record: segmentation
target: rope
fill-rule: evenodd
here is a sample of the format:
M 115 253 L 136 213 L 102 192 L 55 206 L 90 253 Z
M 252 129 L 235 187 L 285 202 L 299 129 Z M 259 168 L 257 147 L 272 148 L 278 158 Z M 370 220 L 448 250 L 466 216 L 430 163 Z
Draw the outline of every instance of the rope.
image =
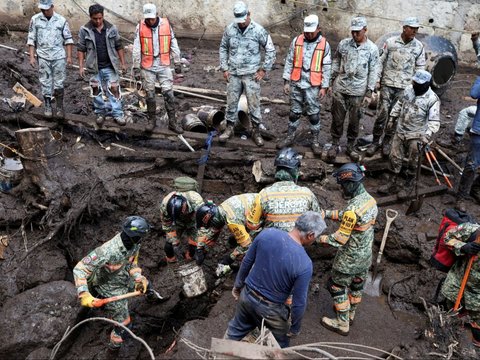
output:
M 198 164 L 201 165 L 206 164 L 208 160 L 212 144 L 214 136 L 215 137 L 217 133 L 216 129 L 212 131 L 210 131 L 207 138 L 205 143 L 204 148 L 206 150 L 199 160 L 198 159 Z
M 53 347 L 49 360 L 54 360 L 55 357 L 61 345 L 75 329 L 87 322 L 96 321 L 105 321 L 113 324 L 122 328 L 133 338 L 138 341 L 142 343 L 142 344 L 147 350 L 149 354 L 151 359 L 156 360 L 152 350 L 146 342 L 141 338 L 137 336 L 129 329 L 124 325 L 114 320 L 101 317 L 94 317 L 82 321 L 77 324 L 72 328 L 68 327 L 62 339 Z

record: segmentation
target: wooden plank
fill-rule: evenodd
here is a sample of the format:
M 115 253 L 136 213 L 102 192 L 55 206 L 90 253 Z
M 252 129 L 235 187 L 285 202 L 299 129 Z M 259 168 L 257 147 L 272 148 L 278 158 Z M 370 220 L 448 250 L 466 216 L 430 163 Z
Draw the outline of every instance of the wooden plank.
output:
M 15 92 L 19 94 L 23 94 L 27 100 L 28 101 L 34 106 L 36 107 L 40 107 L 42 105 L 42 101 L 41 101 L 34 95 L 19 83 L 17 82 L 12 88 Z
M 224 358 L 222 356 L 227 356 L 226 358 L 247 359 L 298 359 L 299 356 L 289 351 L 284 349 L 268 347 L 251 343 L 224 339 L 212 338 L 210 350 L 216 359 Z
M 416 196 L 413 190 L 409 195 L 403 195 L 402 192 L 394 195 L 381 197 L 376 198 L 377 204 L 379 206 L 385 206 L 390 205 L 409 200 L 413 200 Z M 431 197 L 432 196 L 439 195 L 445 193 L 448 189 L 448 187 L 444 185 L 440 185 L 438 186 L 434 186 L 423 189 L 419 189 L 419 196 Z

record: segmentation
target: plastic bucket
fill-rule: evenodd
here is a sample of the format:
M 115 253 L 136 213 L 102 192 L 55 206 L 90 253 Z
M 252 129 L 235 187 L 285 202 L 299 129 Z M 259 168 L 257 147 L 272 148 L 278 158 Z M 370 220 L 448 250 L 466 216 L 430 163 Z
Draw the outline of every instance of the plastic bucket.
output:
M 194 263 L 191 263 L 180 266 L 177 271 L 178 275 L 181 277 L 184 284 L 183 287 L 183 292 L 186 297 L 190 298 L 198 296 L 206 292 L 207 289 L 205 277 L 204 273 L 201 267 L 198 266 Z
M 197 114 L 198 118 L 209 128 L 218 129 L 219 128 L 221 123 L 224 119 L 225 117 L 225 113 L 221 111 L 210 106 L 203 106 L 198 110 Z
M 201 133 L 205 133 L 207 132 L 207 128 L 205 124 L 194 114 L 188 114 L 183 117 L 183 118 L 181 123 L 184 130 L 194 132 Z
M 7 148 L 3 148 L 2 151 L 3 157 L 0 157 L 0 191 L 4 192 L 8 192 L 14 187 L 19 184 L 23 176 L 23 166 L 21 162 L 19 157 L 11 150 Z M 11 144 L 7 146 L 14 148 L 15 144 Z

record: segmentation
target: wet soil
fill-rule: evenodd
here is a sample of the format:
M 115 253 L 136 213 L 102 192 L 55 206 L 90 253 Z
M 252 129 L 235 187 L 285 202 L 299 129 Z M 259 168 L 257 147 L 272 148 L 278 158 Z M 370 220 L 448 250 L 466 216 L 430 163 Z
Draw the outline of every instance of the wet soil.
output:
M 182 175 L 196 176 L 197 164 L 193 161 L 152 170 L 150 162 L 109 162 L 106 156 L 128 156 L 133 152 L 110 145 L 116 143 L 133 148 L 145 156 L 160 149 L 187 151 L 179 142 L 133 137 L 126 132 L 92 131 L 84 127 L 39 120 L 30 113 L 31 104 L 23 112 L 15 113 L 3 101 L 0 105 L 0 143 L 15 143 L 14 131 L 37 124 L 52 126 L 63 134 L 61 155 L 66 167 L 54 171 L 65 173 L 62 187 L 68 198 L 68 206 L 57 209 L 57 218 L 45 218 L 45 211 L 34 204 L 43 198 L 37 188 L 21 186 L 7 193 L 0 193 L 0 235 L 10 235 L 10 244 L 0 265 L 2 280 L 0 284 L 0 314 L 13 330 L 20 328 L 19 323 L 36 325 L 35 313 L 25 311 L 35 302 L 41 305 L 44 299 L 21 295 L 34 290 L 49 297 L 56 288 L 72 290 L 64 282 L 72 282 L 72 267 L 92 249 L 111 238 L 119 229 L 119 223 L 124 216 L 136 214 L 146 217 L 156 228 L 144 241 L 140 262 L 145 274 L 162 294 L 172 295 L 165 304 L 149 305 L 141 298 L 131 300 L 130 305 L 133 321 L 133 331 L 150 345 L 158 358 L 198 358 L 198 354 L 179 340 L 183 337 L 204 348 L 209 348 L 211 337 L 222 337 L 236 306 L 230 294 L 233 275 L 218 285 L 214 276 L 215 265 L 227 249 L 227 233 L 223 232 L 220 242 L 209 255 L 203 267 L 209 288 L 207 293 L 191 300 L 181 294 L 181 282 L 175 271 L 177 265 L 159 268 L 158 264 L 163 255 L 164 237 L 160 230 L 159 205 L 163 196 L 173 189 L 166 180 Z M 314 248 L 308 250 L 314 262 L 314 273 L 301 335 L 292 341 L 292 345 L 331 341 L 363 344 L 391 351 L 405 358 L 424 358 L 431 352 L 444 352 L 448 343 L 436 348 L 424 332 L 428 324 L 421 298 L 433 305 L 437 284 L 444 275 L 432 269 L 428 262 L 443 211 L 454 204 L 453 190 L 442 195 L 426 198 L 421 209 L 413 216 L 404 216 L 409 202 L 390 205 L 401 214 L 392 225 L 380 269 L 383 279 L 381 297 L 365 297 L 358 311 L 358 316 L 347 338 L 329 332 L 320 325 L 321 316 L 332 315 L 330 296 L 324 288 L 334 254 L 334 250 Z M 218 69 L 218 42 L 179 39 L 182 54 L 190 63 L 182 77 L 175 81 L 182 85 L 225 91 L 225 83 Z M 64 342 L 57 358 L 102 359 L 112 357 L 105 349 L 110 325 L 94 322 L 83 326 Z M 29 67 L 27 55 L 0 47 L 0 98 L 11 98 L 14 94 L 11 88 L 18 81 L 40 98 L 40 90 L 36 70 Z M 233 194 L 239 183 L 244 191 L 259 191 L 264 185 L 255 183 L 249 165 L 207 165 L 204 179 L 221 180 L 229 186 L 221 189 L 205 188 L 202 195 L 219 203 Z M 468 91 L 479 70 L 460 67 L 450 89 L 442 97 L 442 125 L 438 138 L 448 139 L 452 133 L 458 111 L 475 103 L 468 99 Z M 43 336 L 24 336 L 9 342 L 7 352 L 10 358 L 47 359 L 52 348 L 60 340 L 58 327 L 54 336 L 46 336 L 49 332 L 46 326 Z M 77 69 L 69 69 L 66 84 L 66 112 L 93 117 L 87 82 L 79 78 Z M 345 202 L 331 176 L 301 183 L 311 187 L 324 209 L 341 208 Z M 262 96 L 288 100 L 282 93 L 282 64 L 289 41 L 279 38 L 273 40 L 279 44 L 276 67 L 262 85 Z M 262 106 L 265 125 L 279 138 L 285 135 L 289 106 L 269 103 Z M 101 311 L 87 312 L 71 302 L 60 296 L 58 305 L 64 313 L 49 315 L 69 319 L 64 329 L 85 318 L 102 315 Z M 113 357 L 123 359 L 148 359 L 148 354 L 137 341 L 128 338 L 123 349 Z M 217 102 L 178 95 L 178 118 L 192 112 L 191 108 L 203 105 L 220 106 Z M 466 332 L 458 326 L 455 358 L 476 358 Z M 368 171 L 369 164 L 366 160 L 367 174 L 366 187 L 375 197 L 377 187 L 385 182 L 385 171 Z M 331 98 L 323 102 L 321 139 L 323 143 L 329 143 L 330 109 Z M 377 252 L 385 224 L 385 208 L 380 208 L 376 229 L 375 253 Z M 0 43 L 21 48 L 25 34 L 15 33 L 0 39 Z M 460 148 L 445 150 L 461 165 L 468 141 L 467 136 Z M 370 135 L 374 120 L 374 110 L 362 122 L 362 135 Z M 431 173 L 422 172 L 420 186 L 426 189 L 436 183 Z M 301 125 L 306 135 L 300 144 L 309 146 L 308 121 L 304 118 Z M 471 200 L 468 211 L 480 219 L 480 208 Z M 445 169 L 454 176 L 454 183 L 458 183 L 459 173 L 442 160 Z M 126 126 L 143 126 L 146 117 L 134 114 L 134 123 Z M 126 104 L 136 104 L 136 95 L 125 95 Z M 252 148 L 251 152 L 272 159 L 268 152 Z M 58 224 L 62 225 L 50 240 L 49 235 Z M 323 164 L 329 174 L 335 166 Z M 334 231 L 337 225 L 329 223 L 328 232 Z M 159 100 L 159 112 L 163 114 L 163 104 Z M 11 309 L 17 307 L 18 315 L 13 316 Z

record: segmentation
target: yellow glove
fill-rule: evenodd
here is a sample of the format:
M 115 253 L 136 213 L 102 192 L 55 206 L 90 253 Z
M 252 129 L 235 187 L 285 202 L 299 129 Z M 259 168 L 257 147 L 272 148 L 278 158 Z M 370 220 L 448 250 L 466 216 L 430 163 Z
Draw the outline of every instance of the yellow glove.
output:
M 148 280 L 143 276 L 139 276 L 135 281 L 135 290 L 137 291 L 141 291 L 142 293 L 146 293 L 148 284 Z
M 92 294 L 87 291 L 84 292 L 82 292 L 79 296 L 81 304 L 81 306 L 92 308 L 95 306 L 93 304 L 96 299 L 96 298 L 91 295 Z

